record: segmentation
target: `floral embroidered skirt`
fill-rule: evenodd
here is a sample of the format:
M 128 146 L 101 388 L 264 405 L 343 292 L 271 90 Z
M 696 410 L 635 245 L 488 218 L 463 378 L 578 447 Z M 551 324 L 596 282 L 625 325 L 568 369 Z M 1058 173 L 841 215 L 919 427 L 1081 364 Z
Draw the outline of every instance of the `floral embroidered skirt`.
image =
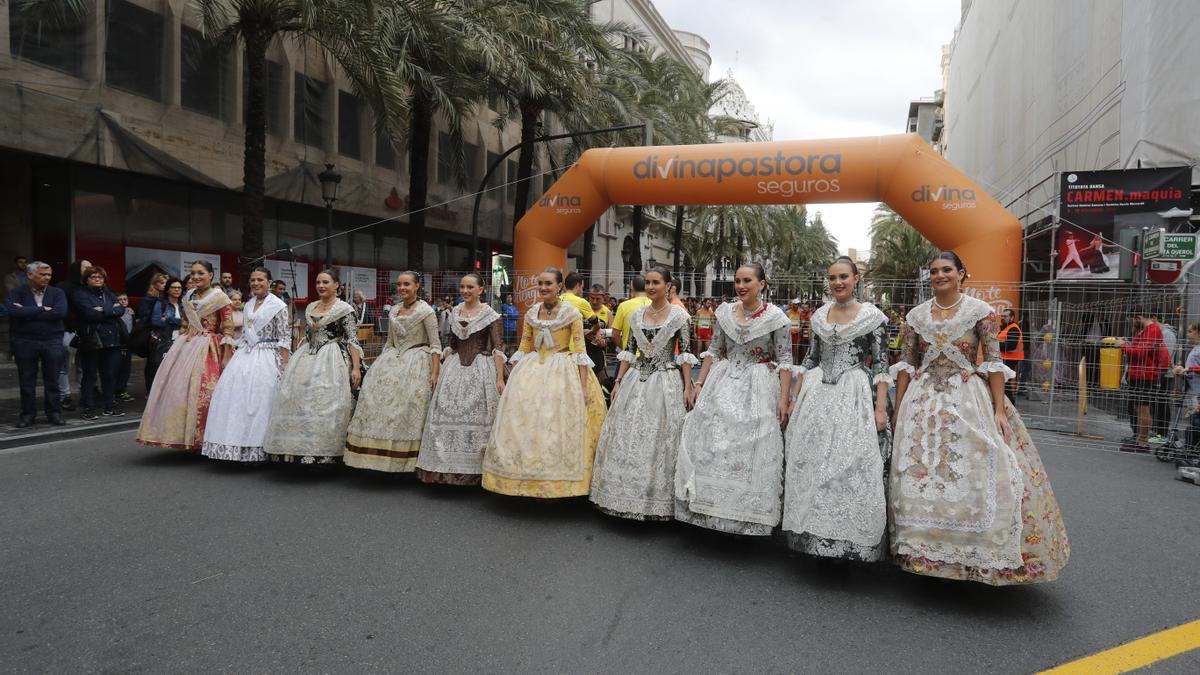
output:
M 730 361 L 720 359 L 710 372 L 695 407 L 684 420 L 675 478 L 675 518 L 683 522 L 728 533 L 768 537 L 781 520 L 784 453 L 784 440 L 776 414 L 780 390 L 779 376 L 775 368 L 763 363 L 735 368 Z
M 886 556 L 887 507 L 885 491 L 890 448 L 888 434 L 876 431 L 873 389 L 868 374 L 861 369 L 848 370 L 833 384 L 822 382 L 822 370 L 818 367 L 807 372 L 785 434 L 786 464 L 782 526 L 791 548 L 810 555 L 868 562 L 883 560 Z
M 429 381 L 432 373 L 431 355 L 426 347 L 414 347 L 399 353 L 393 348 L 385 349 L 372 365 L 363 382 L 354 414 L 347 431 L 346 450 L 343 460 L 347 466 L 385 472 L 414 472 L 421 445 L 427 410 L 432 391 Z
M 339 463 L 344 452 L 346 433 L 354 405 L 349 378 L 349 358 L 335 341 L 323 345 L 314 355 L 305 345 L 290 359 L 280 384 L 277 400 L 263 444 L 269 460 L 308 464 Z
M 424 482 L 459 485 L 478 485 L 481 481 L 483 453 L 495 418 L 499 397 L 496 385 L 496 370 L 494 358 L 490 353 L 477 355 L 469 365 L 463 366 L 457 354 L 451 354 L 445 360 L 431 401 L 418 459 L 416 463 L 418 478 Z
M 629 368 L 626 373 L 606 419 L 598 445 L 589 499 L 606 514 L 639 520 L 672 520 L 674 511 L 674 475 L 680 437 L 686 412 L 681 374 L 678 368 L 649 372 L 644 379 L 636 368 Z
M 497 415 L 484 457 L 482 484 L 484 489 L 506 495 L 551 498 L 588 495 L 595 451 L 606 413 L 603 393 L 593 373 L 588 371 L 585 390 L 581 391 L 579 368 L 568 353 L 546 355 L 542 362 L 537 354 L 530 354 L 514 367 L 498 406 Z
M 959 370 L 934 364 L 911 383 L 899 409 L 890 479 L 892 518 L 891 550 L 901 568 L 918 574 L 998 585 L 1037 583 L 1054 580 L 1068 561 L 1070 549 L 1062 517 L 1038 452 L 1021 419 L 1009 401 L 1005 401 L 1006 416 L 1013 434 L 1011 443 L 1006 445 L 993 417 L 990 392 L 984 379 L 973 375 L 963 378 Z
M 211 401 L 221 373 L 218 338 L 210 333 L 191 336 L 182 335 L 174 342 L 160 365 L 141 419 L 137 442 L 143 445 L 199 451 L 204 444 L 206 427 Z

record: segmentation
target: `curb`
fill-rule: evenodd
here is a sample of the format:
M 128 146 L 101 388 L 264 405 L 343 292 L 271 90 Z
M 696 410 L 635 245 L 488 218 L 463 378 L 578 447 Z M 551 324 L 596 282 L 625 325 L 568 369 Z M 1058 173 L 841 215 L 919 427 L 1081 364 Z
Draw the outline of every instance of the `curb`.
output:
M 104 434 L 137 429 L 140 425 L 140 417 L 113 422 L 63 427 L 2 438 L 0 438 L 0 449 L 8 449 Z

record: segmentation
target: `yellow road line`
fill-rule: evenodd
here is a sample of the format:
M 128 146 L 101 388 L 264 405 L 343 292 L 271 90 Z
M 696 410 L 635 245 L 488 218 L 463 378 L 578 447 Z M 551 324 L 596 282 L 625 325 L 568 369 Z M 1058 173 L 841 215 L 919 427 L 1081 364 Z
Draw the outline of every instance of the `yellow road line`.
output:
M 1162 660 L 1196 649 L 1200 649 L 1200 619 L 1141 638 L 1108 650 L 1044 671 L 1041 675 L 1064 675 L 1108 673 L 1123 673 L 1141 668 Z

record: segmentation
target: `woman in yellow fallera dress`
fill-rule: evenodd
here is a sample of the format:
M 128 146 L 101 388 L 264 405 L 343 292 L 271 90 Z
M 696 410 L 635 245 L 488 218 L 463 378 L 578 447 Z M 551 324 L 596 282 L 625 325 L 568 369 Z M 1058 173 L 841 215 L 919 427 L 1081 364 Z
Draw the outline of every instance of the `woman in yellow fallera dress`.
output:
M 576 308 L 558 299 L 564 282 L 561 270 L 550 268 L 538 276 L 539 301 L 526 313 L 519 350 L 508 360 L 515 364 L 501 398 L 483 461 L 482 487 L 490 491 L 506 495 L 551 498 L 588 495 L 595 451 L 606 412 L 602 391 L 591 369 L 592 361 L 586 356 L 581 314 Z

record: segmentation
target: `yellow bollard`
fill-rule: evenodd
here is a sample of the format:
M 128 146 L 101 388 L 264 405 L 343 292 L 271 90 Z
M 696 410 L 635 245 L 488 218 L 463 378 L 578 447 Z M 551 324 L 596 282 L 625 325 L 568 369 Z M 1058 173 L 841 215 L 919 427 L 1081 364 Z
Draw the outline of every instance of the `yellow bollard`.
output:
M 1101 347 L 1099 351 L 1099 388 L 1107 390 L 1116 390 L 1120 388 L 1122 357 L 1121 350 L 1116 345 L 1116 339 L 1112 337 L 1106 337 L 1101 340 Z

